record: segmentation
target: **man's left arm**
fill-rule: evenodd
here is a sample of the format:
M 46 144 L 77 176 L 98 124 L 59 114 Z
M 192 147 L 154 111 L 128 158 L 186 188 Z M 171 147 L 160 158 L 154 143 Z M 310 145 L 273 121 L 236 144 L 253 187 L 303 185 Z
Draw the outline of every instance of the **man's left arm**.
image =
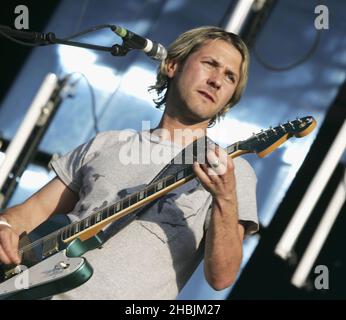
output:
M 242 256 L 244 232 L 244 227 L 238 221 L 236 186 L 233 161 L 223 150 L 216 149 L 215 153 L 210 151 L 207 155 L 208 163 L 215 166 L 209 167 L 205 164 L 194 163 L 194 170 L 197 176 L 206 190 L 210 192 L 213 196 L 212 209 L 209 225 L 206 236 L 205 248 L 204 267 L 205 276 L 209 284 L 216 290 L 221 290 L 230 286 L 235 280 L 241 264 Z

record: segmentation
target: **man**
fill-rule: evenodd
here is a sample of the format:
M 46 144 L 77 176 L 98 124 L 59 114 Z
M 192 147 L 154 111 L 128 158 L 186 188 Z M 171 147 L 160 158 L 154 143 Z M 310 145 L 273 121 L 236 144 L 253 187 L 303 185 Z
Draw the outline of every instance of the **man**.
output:
M 0 260 L 4 263 L 20 263 L 17 252 L 19 235 L 24 231 L 29 232 L 49 217 L 57 213 L 66 213 L 72 221 L 83 218 L 109 205 L 149 183 L 171 159 L 170 154 L 176 155 L 192 141 L 184 136 L 184 130 L 193 130 L 195 139 L 206 134 L 207 127 L 211 125 L 240 99 L 246 82 L 249 59 L 246 47 L 239 37 L 216 27 L 202 27 L 185 32 L 170 46 L 166 60 L 161 63 L 156 85 L 151 88 L 166 94 L 157 101 L 158 106 L 165 105 L 164 114 L 156 130 L 134 132 L 127 130 L 100 133 L 92 140 L 51 164 L 58 176 L 21 205 L 5 210 L 0 227 Z M 258 229 L 256 209 L 255 190 L 256 178 L 252 169 L 245 160 L 238 158 L 233 162 L 220 148 L 207 153 L 207 163 L 193 163 L 193 169 L 197 178 L 166 195 L 124 228 L 112 235 L 102 248 L 87 252 L 85 256 L 94 268 L 94 276 L 83 285 L 57 297 L 61 299 L 174 299 L 185 284 L 201 260 L 204 252 L 204 267 L 206 280 L 216 290 L 227 288 L 235 281 L 242 260 L 242 243 L 245 235 L 252 233 Z M 137 159 L 143 159 L 147 152 L 142 150 L 154 150 L 149 164 L 126 162 L 123 155 L 129 152 Z M 153 154 L 168 155 L 165 162 L 156 163 Z M 104 231 L 111 233 L 111 226 Z M 177 139 L 177 131 L 183 139 Z

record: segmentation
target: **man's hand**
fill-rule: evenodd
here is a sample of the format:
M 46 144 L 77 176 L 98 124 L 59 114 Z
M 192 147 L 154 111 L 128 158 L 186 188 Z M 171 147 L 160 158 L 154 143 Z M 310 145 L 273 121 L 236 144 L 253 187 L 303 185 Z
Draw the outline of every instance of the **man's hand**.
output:
M 19 237 L 15 231 L 13 230 L 11 226 L 8 226 L 4 224 L 0 224 L 0 263 L 7 264 L 13 264 L 17 265 L 20 264 L 20 258 L 18 254 L 18 249 Z M 3 221 L 8 222 L 3 218 L 1 216 L 0 220 Z
M 235 190 L 235 184 L 234 167 L 232 159 L 228 157 L 226 152 L 218 147 L 215 150 L 215 152 L 211 150 L 207 152 L 207 160 L 210 166 L 210 167 L 206 164 L 200 164 L 196 162 L 194 163 L 193 168 L 196 175 L 198 177 L 205 189 L 211 193 L 214 199 L 221 200 L 231 200 L 231 195 Z
M 10 263 L 19 264 L 20 260 L 18 252 L 19 235 L 24 232 L 29 233 L 51 216 L 57 213 L 65 214 L 72 210 L 79 199 L 78 195 L 67 187 L 58 177 L 53 179 L 23 203 L 7 209 L 4 211 L 0 217 L 4 221 L 10 224 L 13 227 L 9 227 L 4 224 L 0 224 L 0 263 L 8 264 Z

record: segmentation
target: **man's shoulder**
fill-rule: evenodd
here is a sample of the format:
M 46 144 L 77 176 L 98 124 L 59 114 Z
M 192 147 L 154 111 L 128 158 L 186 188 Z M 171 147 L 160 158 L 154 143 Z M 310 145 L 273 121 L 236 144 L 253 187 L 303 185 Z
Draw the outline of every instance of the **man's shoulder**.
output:
M 111 130 L 99 132 L 94 138 L 94 144 L 113 144 L 115 143 L 127 141 L 127 140 L 136 136 L 140 133 L 132 129 L 124 129 L 122 130 Z
M 97 133 L 97 134 L 95 137 L 95 139 L 101 140 L 103 139 L 116 138 L 120 139 L 119 138 L 132 136 L 138 134 L 138 132 L 132 129 L 124 129 L 122 130 L 108 130 Z

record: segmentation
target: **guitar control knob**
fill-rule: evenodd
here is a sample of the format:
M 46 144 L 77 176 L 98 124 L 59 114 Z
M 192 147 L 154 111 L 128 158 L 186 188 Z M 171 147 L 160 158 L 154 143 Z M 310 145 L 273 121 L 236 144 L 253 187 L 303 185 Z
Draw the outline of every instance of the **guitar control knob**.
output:
M 71 265 L 63 261 L 59 262 L 55 267 L 55 269 L 66 269 Z

